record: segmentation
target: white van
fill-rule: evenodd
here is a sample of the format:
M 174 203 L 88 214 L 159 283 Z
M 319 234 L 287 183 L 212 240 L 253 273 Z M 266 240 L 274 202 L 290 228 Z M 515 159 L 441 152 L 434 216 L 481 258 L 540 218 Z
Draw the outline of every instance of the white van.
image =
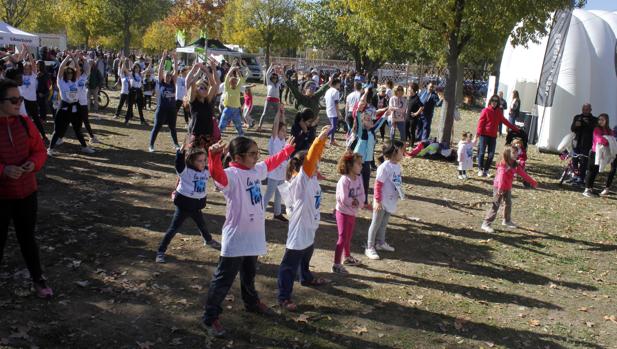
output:
M 249 74 L 247 80 L 262 82 L 263 78 L 263 74 L 261 65 L 258 60 L 256 56 L 249 54 L 243 53 L 241 57 L 246 62 L 249 69 Z

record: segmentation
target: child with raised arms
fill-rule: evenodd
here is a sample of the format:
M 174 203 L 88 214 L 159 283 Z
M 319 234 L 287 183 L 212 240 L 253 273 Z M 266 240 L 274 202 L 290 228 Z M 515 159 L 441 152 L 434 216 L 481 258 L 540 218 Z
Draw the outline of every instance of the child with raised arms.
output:
M 224 335 L 225 331 L 219 320 L 222 309 L 222 304 L 238 272 L 240 272 L 242 298 L 246 311 L 264 314 L 268 314 L 272 311 L 260 300 L 254 285 L 256 270 L 257 256 L 266 254 L 264 205 L 261 193 L 261 181 L 267 178 L 268 173 L 274 170 L 289 157 L 294 150 L 294 141 L 291 137 L 282 151 L 258 163 L 259 151 L 256 141 L 240 135 L 231 141 L 228 148 L 231 161 L 228 168 L 223 169 L 221 155 L 226 152 L 227 146 L 221 141 L 209 147 L 208 166 L 216 186 L 220 188 L 226 198 L 226 218 L 222 231 L 222 240 L 221 255 L 209 287 L 203 319 L 203 324 L 210 335 L 220 337 Z
M 216 249 L 220 249 L 220 244 L 213 239 L 206 226 L 201 210 L 205 207 L 207 191 L 206 188 L 207 181 L 210 176 L 206 163 L 207 154 L 205 149 L 193 146 L 186 141 L 176 153 L 175 167 L 179 180 L 173 195 L 173 199 L 176 209 L 170 225 L 163 239 L 160 244 L 157 252 L 155 261 L 158 263 L 165 263 L 165 253 L 169 244 L 185 220 L 190 217 L 197 225 L 205 244 L 210 246 Z
M 279 269 L 278 278 L 278 287 L 279 291 L 278 298 L 279 303 L 285 310 L 296 311 L 296 306 L 291 299 L 291 295 L 298 270 L 300 268 L 300 281 L 303 286 L 319 286 L 325 284 L 327 280 L 314 277 L 308 268 L 313 252 L 314 237 L 320 222 L 320 210 L 322 194 L 317 175 L 317 168 L 324 149 L 330 128 L 325 126 L 318 137 L 312 144 L 308 151 L 297 152 L 289 162 L 286 175 L 287 181 L 285 190 L 286 194 L 286 205 L 290 220 L 285 253 Z

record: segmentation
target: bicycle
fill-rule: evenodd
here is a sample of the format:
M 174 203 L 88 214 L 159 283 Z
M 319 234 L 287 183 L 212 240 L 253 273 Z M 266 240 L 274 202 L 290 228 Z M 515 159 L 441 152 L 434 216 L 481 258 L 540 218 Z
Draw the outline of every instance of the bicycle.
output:
M 98 104 L 100 109 L 105 109 L 109 104 L 109 96 L 106 92 L 101 89 L 100 89 L 97 96 L 98 98 Z M 90 100 L 91 106 L 93 103 L 92 98 L 91 96 Z
M 560 177 L 559 182 L 559 186 L 561 186 L 565 180 L 569 177 L 574 178 L 579 176 L 579 169 L 574 166 L 573 159 L 587 158 L 587 156 L 582 154 L 570 153 L 566 150 L 559 155 L 561 161 L 568 161 Z

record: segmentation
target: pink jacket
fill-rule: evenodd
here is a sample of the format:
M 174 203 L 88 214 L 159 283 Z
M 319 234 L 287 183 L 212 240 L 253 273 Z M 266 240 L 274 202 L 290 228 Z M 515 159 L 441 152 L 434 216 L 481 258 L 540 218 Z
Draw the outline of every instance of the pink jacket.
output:
M 365 195 L 364 188 L 361 176 L 356 176 L 356 180 L 352 180 L 348 175 L 343 175 L 337 183 L 336 192 L 336 210 L 344 214 L 352 216 L 356 216 L 359 207 L 363 206 Z M 358 201 L 358 206 L 354 207 L 353 204 L 354 199 Z
M 531 184 L 531 186 L 535 188 L 537 186 L 537 182 L 527 174 L 521 165 L 517 163 L 516 167 L 511 167 L 502 162 L 497 165 L 497 170 L 495 175 L 494 184 L 494 188 L 500 191 L 508 191 L 512 189 L 512 185 L 515 173 L 523 178 L 527 182 Z
M 602 144 L 600 145 L 608 146 L 608 140 L 603 136 L 607 135 L 611 135 L 612 137 L 613 133 L 612 130 L 606 130 L 599 127 L 595 127 L 593 132 L 593 136 L 592 151 L 596 153 L 596 148 L 597 144 Z

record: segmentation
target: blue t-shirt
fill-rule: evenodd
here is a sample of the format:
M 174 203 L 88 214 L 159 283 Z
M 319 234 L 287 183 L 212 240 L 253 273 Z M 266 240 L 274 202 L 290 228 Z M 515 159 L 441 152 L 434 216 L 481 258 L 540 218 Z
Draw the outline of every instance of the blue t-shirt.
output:
M 169 84 L 163 82 L 157 81 L 157 108 L 162 109 L 175 109 L 175 85 L 173 82 Z

